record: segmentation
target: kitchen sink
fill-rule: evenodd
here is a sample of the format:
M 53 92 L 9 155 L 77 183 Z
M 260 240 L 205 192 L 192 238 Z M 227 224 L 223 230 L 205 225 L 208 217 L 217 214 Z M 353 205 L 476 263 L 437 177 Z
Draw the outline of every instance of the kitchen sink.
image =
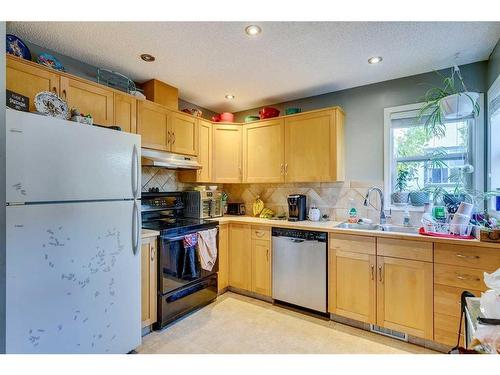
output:
M 388 224 L 384 224 L 386 225 L 380 225 L 378 229 L 379 230 L 386 232 L 406 233 L 417 234 L 419 233 L 419 227 L 407 226 L 394 225 Z
M 419 227 L 407 226 L 395 225 L 391 224 L 387 224 L 379 225 L 381 224 L 353 223 L 348 223 L 344 222 L 336 226 L 337 228 L 352 229 L 389 232 L 402 233 L 419 234 Z
M 378 230 L 380 229 L 380 225 L 376 224 L 358 223 L 349 223 L 345 222 L 335 226 L 338 228 L 350 229 L 367 230 Z

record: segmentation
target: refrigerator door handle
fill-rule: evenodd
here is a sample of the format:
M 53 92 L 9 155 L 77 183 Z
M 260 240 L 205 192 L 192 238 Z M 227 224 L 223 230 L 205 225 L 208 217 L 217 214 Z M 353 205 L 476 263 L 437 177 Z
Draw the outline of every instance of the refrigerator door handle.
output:
M 140 167 L 139 164 L 139 159 L 138 155 L 137 146 L 138 145 L 134 144 L 132 155 L 132 189 L 133 197 L 138 200 L 139 188 L 139 175 L 140 177 L 139 171 Z
M 136 255 L 138 251 L 141 228 L 140 222 L 139 211 L 137 203 L 137 201 L 134 201 L 133 210 L 132 227 L 132 242 L 133 254 Z

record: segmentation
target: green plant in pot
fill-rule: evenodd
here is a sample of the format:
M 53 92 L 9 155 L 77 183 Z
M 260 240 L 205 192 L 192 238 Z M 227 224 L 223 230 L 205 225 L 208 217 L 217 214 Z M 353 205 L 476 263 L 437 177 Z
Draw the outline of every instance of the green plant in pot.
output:
M 409 197 L 409 193 L 407 190 L 408 184 L 412 177 L 413 172 L 410 168 L 405 165 L 398 166 L 397 177 L 395 183 L 395 191 L 391 195 L 391 200 L 393 204 L 398 205 L 404 205 L 408 203 Z
M 424 97 L 425 103 L 419 112 L 419 119 L 426 117 L 425 126 L 427 133 L 442 137 L 445 135 L 446 131 L 444 120 L 457 119 L 463 118 L 471 114 L 478 115 L 480 108 L 478 103 L 479 95 L 477 92 L 472 92 L 468 91 L 461 75 L 459 68 L 456 66 L 452 68 L 452 72 L 450 76 L 446 77 L 437 72 L 442 79 L 442 87 L 434 87 L 428 90 Z

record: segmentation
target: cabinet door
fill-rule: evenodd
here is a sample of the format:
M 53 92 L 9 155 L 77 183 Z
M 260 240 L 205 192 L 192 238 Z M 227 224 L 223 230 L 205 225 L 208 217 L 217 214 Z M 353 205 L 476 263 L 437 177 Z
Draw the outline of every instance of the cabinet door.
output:
M 131 96 L 114 93 L 114 124 L 121 127 L 123 131 L 132 133 L 136 133 L 136 127 L 137 113 L 136 115 L 137 100 Z
M 251 233 L 249 225 L 234 224 L 230 224 L 229 239 L 229 285 L 236 288 L 251 291 L 251 241 L 250 237 Z
M 167 110 L 160 106 L 150 102 L 144 101 L 137 101 L 137 133 L 141 135 L 141 142 L 143 147 L 164 151 L 169 151 L 170 144 L 170 140 L 167 133 L 168 125 L 168 114 Z
M 198 162 L 202 165 L 202 169 L 198 170 L 197 181 L 200 182 L 211 182 L 212 178 L 212 125 L 209 121 L 199 120 L 199 124 L 198 151 Z
M 306 182 L 343 180 L 343 175 L 339 155 L 343 143 L 340 120 L 337 125 L 337 110 L 324 110 L 285 118 L 285 182 Z
M 241 145 L 242 141 L 242 127 L 239 125 L 213 125 L 213 164 L 214 182 L 219 183 L 238 183 L 242 181 L 242 172 L 241 165 L 242 149 Z
M 334 249 L 329 249 L 329 311 L 335 314 L 367 323 L 376 324 L 376 285 L 375 276 L 376 259 L 375 255 L 365 254 Z
M 149 326 L 157 321 L 157 266 L 156 237 L 152 238 L 148 238 L 143 240 L 141 247 L 141 315 L 142 327 Z
M 251 262 L 252 266 L 251 279 L 251 291 L 266 296 L 271 296 L 271 260 L 270 241 L 266 240 L 258 240 L 252 239 L 251 244 Z
M 67 100 L 69 108 L 76 108 L 81 112 L 85 114 L 91 114 L 93 118 L 94 123 L 100 125 L 114 125 L 113 112 L 113 102 L 114 98 L 113 91 L 96 84 L 92 84 L 62 76 L 61 77 L 60 83 L 61 87 L 61 95 L 63 99 Z
M 18 58 L 7 56 L 6 63 L 6 88 L 12 91 L 25 96 L 29 98 L 29 111 L 36 111 L 34 104 L 34 98 L 36 94 L 42 91 L 51 91 L 59 95 L 59 75 L 57 74 L 21 61 Z
M 229 253 L 228 249 L 229 241 L 229 231 L 228 224 L 223 224 L 219 226 L 219 239 L 218 248 L 219 260 L 218 283 L 218 290 L 220 291 L 228 287 L 229 283 Z
M 262 182 L 275 183 L 284 182 L 284 119 L 278 119 L 243 125 L 243 182 L 254 183 L 264 183 Z
M 175 112 L 171 112 L 170 130 L 171 134 L 171 151 L 177 153 L 189 155 L 197 155 L 197 140 L 198 136 L 197 121 L 195 117 L 186 114 Z
M 407 333 L 411 335 L 427 339 L 433 339 L 433 264 L 427 262 L 378 256 L 377 261 L 377 324 L 383 327 Z

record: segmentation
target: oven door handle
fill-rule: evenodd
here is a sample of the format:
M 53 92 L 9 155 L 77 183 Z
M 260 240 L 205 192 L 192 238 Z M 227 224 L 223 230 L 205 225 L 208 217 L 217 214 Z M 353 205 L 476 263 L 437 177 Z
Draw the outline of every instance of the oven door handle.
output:
M 198 230 L 188 232 L 182 235 L 173 237 L 165 236 L 160 236 L 160 239 L 163 240 L 171 242 L 181 240 L 187 235 L 210 229 L 219 228 L 219 225 L 216 225 L 218 226 L 206 228 Z

